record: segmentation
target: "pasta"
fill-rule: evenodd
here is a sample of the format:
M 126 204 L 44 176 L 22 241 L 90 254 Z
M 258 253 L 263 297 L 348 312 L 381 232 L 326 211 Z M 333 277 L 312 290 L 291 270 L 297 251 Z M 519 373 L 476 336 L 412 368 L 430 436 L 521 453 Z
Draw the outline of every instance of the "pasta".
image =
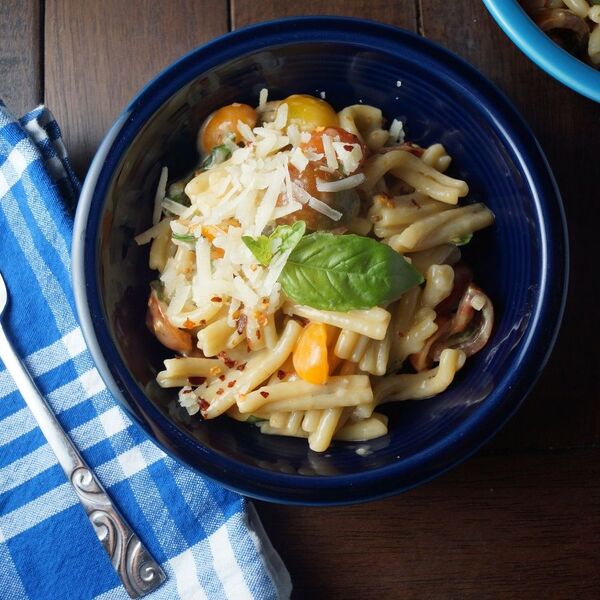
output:
M 600 21 L 600 6 L 593 0 L 521 0 L 521 4 L 539 27 L 556 43 L 594 68 L 600 68 L 600 29 L 598 25 Z
M 170 181 L 166 167 L 161 170 L 154 205 L 152 226 L 135 238 L 138 245 L 150 244 L 149 265 L 159 276 L 151 285 L 146 322 L 151 331 L 176 357 L 167 359 L 156 379 L 161 387 L 177 390 L 177 401 L 191 414 L 208 420 L 222 415 L 257 426 L 261 433 L 305 438 L 313 452 L 324 452 L 333 441 L 359 442 L 388 434 L 388 417 L 375 409 L 382 403 L 430 398 L 446 390 L 467 358 L 482 348 L 491 335 L 494 313 L 490 298 L 472 282 L 472 273 L 462 261 L 461 248 L 477 231 L 493 224 L 494 216 L 484 204 L 464 202 L 469 190 L 467 183 L 446 174 L 452 160 L 444 145 L 436 143 L 424 148 L 405 140 L 404 123 L 394 118 L 387 128 L 381 109 L 359 103 L 336 112 L 324 100 L 296 94 L 281 101 L 270 101 L 263 89 L 258 107 L 235 103 L 218 109 L 205 120 L 197 136 L 202 162 L 196 171 L 179 181 Z

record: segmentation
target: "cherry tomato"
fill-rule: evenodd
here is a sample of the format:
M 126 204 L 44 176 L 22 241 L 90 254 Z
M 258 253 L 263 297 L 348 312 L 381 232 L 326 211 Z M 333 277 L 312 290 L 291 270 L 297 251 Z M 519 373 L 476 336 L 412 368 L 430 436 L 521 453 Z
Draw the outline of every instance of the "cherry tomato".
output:
M 199 149 L 203 155 L 207 155 L 215 147 L 222 144 L 227 134 L 234 134 L 236 144 L 243 140 L 237 128 L 238 121 L 245 123 L 251 128 L 255 127 L 257 120 L 257 115 L 255 110 L 248 104 L 234 103 L 229 105 L 222 107 L 211 114 L 204 122 L 199 132 L 198 139 L 198 143 Z
M 309 323 L 304 329 L 301 334 L 293 354 L 293 362 L 294 368 L 299 377 L 308 382 L 316 384 L 325 384 L 329 376 L 328 347 L 327 349 L 328 333 L 327 325 L 320 323 Z
M 191 334 L 172 325 L 166 316 L 163 305 L 159 300 L 156 291 L 153 290 L 150 295 L 148 303 L 148 309 L 146 317 L 146 324 L 159 341 L 168 348 L 182 354 L 190 354 L 193 349 L 192 339 Z
M 313 152 L 321 154 L 324 153 L 323 140 L 323 136 L 326 135 L 332 138 L 332 142 L 337 137 L 340 142 L 347 144 L 360 144 L 363 156 L 363 160 L 366 158 L 367 150 L 365 145 L 361 143 L 358 137 L 342 128 L 338 127 L 325 127 L 312 132 L 311 137 L 309 141 L 301 145 L 302 150 L 309 150 Z
M 283 102 L 288 105 L 288 111 L 287 124 L 295 124 L 301 131 L 311 131 L 318 127 L 338 126 L 338 118 L 336 113 L 332 107 L 325 101 L 309 95 L 299 94 L 289 96 Z

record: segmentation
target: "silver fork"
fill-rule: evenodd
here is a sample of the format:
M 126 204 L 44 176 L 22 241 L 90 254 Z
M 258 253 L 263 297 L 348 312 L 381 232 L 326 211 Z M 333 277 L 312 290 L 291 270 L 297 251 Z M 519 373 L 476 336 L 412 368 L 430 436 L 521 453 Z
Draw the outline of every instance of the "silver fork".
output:
M 8 295 L 4 279 L 0 273 L 0 358 L 13 378 L 22 395 L 75 491 L 88 516 L 98 538 L 104 547 L 124 587 L 131 598 L 138 598 L 156 589 L 167 578 L 164 572 L 154 560 L 122 516 L 92 471 L 83 459 L 34 383 L 29 373 L 13 348 L 2 326 L 2 318 L 8 302 Z

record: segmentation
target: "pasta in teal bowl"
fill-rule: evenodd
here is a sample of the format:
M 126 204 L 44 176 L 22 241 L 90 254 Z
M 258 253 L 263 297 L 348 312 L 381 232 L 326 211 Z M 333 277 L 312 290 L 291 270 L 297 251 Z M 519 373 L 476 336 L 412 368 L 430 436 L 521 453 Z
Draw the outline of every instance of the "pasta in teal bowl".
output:
M 156 443 L 194 469 L 245 495 L 276 502 L 325 505 L 358 502 L 397 493 L 433 478 L 476 451 L 518 408 L 545 364 L 560 324 L 567 283 L 568 248 L 563 210 L 553 177 L 533 135 L 507 99 L 474 69 L 444 49 L 411 33 L 368 21 L 329 17 L 308 17 L 260 24 L 225 35 L 181 58 L 141 90 L 107 134 L 89 170 L 78 209 L 72 253 L 76 302 L 84 334 L 102 377 L 125 408 Z

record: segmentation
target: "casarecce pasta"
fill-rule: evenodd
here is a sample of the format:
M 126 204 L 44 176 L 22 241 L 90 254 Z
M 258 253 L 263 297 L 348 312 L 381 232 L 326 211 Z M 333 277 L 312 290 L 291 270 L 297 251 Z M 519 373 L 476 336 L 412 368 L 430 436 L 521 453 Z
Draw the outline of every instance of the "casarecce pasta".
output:
M 600 68 L 600 6 L 597 1 L 589 0 L 521 0 L 521 4 L 539 27 L 556 43 L 594 68 Z
M 146 324 L 162 344 L 175 353 L 156 376 L 159 386 L 177 390 L 179 404 L 190 414 L 209 420 L 223 415 L 256 425 L 262 433 L 306 438 L 312 451 L 325 451 L 333 441 L 363 441 L 386 435 L 389 418 L 376 410 L 380 403 L 429 398 L 446 390 L 467 358 L 485 346 L 493 323 L 493 305 L 485 293 L 472 283 L 472 273 L 461 261 L 461 248 L 475 232 L 492 224 L 495 217 L 483 203 L 463 201 L 470 191 L 466 182 L 446 174 L 452 158 L 439 142 L 424 148 L 404 140 L 403 124 L 395 118 L 386 129 L 381 109 L 361 104 L 345 107 L 337 114 L 325 100 L 296 94 L 280 101 L 269 101 L 263 89 L 258 107 L 235 103 L 219 109 L 206 119 L 197 138 L 203 164 L 185 179 L 169 183 L 167 169 L 161 170 L 150 229 L 135 237 L 138 244 L 150 244 L 149 265 L 160 274 L 151 286 Z

